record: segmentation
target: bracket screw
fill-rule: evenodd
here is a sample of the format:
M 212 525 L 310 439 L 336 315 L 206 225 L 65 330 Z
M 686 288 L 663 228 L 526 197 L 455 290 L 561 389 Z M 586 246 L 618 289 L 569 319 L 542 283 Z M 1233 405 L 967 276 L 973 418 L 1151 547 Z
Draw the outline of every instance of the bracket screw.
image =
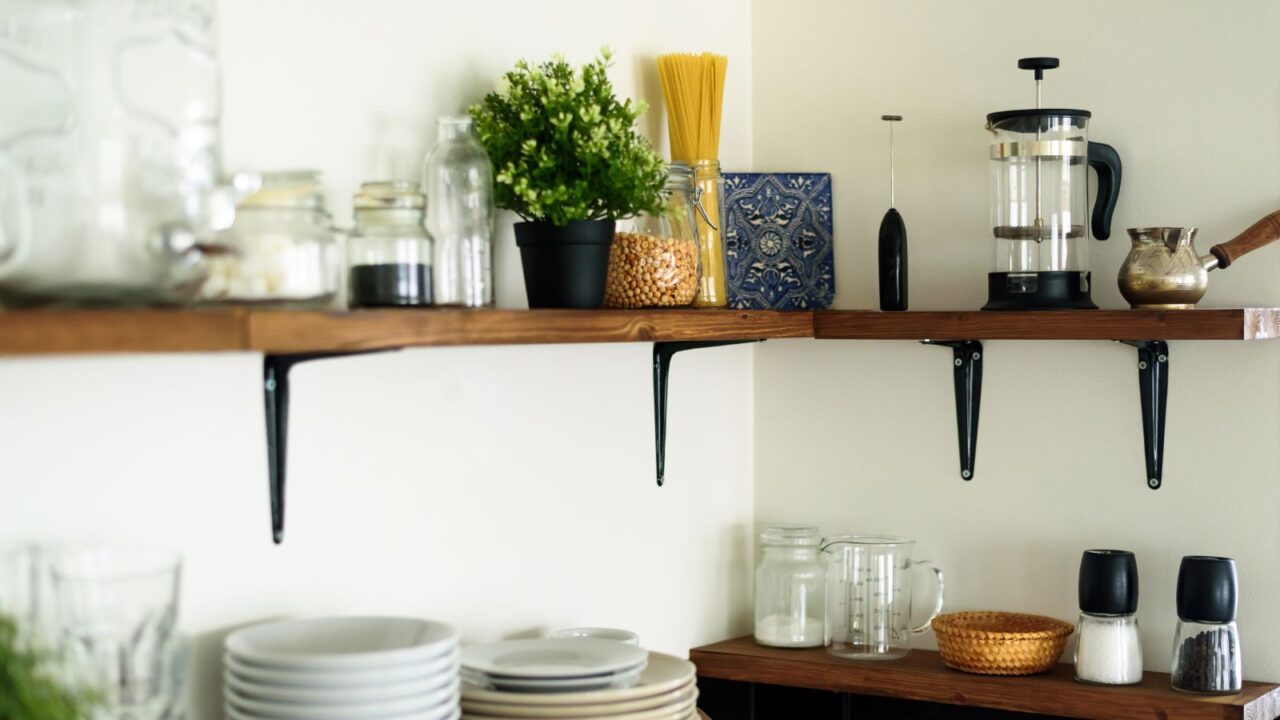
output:
M 972 474 L 970 470 L 964 469 L 961 474 L 963 479 L 967 480 L 971 478 Z
M 1148 481 L 1148 485 L 1153 489 L 1160 487 L 1161 483 L 1159 479 L 1155 478 L 1150 478 Z
M 954 359 L 954 364 L 958 367 L 962 365 L 963 363 L 962 359 L 958 358 Z
M 979 352 L 975 352 L 971 355 L 973 360 L 977 360 L 981 359 L 981 355 Z
M 276 391 L 276 380 L 273 378 L 265 381 L 265 389 L 269 391 Z
M 1167 361 L 1167 356 L 1163 354 L 1162 354 L 1158 356 L 1158 360 L 1161 364 Z
M 1140 361 L 1138 364 L 1138 369 L 1143 370 L 1147 369 L 1148 365 L 1146 361 Z

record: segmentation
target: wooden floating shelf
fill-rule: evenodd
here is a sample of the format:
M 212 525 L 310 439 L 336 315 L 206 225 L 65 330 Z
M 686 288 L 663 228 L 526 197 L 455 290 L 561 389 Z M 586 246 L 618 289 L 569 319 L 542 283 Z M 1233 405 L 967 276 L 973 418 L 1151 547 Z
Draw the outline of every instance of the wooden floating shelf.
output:
M 889 312 L 867 311 L 823 311 L 815 314 L 815 337 L 823 339 L 1046 340 L 1239 340 L 1272 339 L 1280 336 L 1280 310 L 1271 308 L 1245 308 L 1166 311 L 1130 310 L 1104 310 L 965 312 L 929 311 Z
M 823 649 L 794 650 L 759 647 L 749 636 L 693 649 L 690 654 L 700 678 L 756 683 L 1008 711 L 1100 720 L 1271 720 L 1280 714 L 1280 686 L 1246 681 L 1242 692 L 1236 695 L 1211 697 L 1181 693 L 1170 689 L 1168 673 L 1146 673 L 1140 685 L 1109 688 L 1075 682 L 1073 666 L 1065 663 L 1043 675 L 1012 677 L 971 675 L 946 668 L 937 652 L 916 650 L 903 660 L 891 662 L 857 663 L 836 659 Z
M 747 340 L 777 338 L 941 340 L 1144 340 L 1247 340 L 1280 338 L 1280 309 L 1263 308 L 1156 311 L 1111 310 L 1044 312 L 827 311 L 797 312 L 712 310 L 466 310 L 444 309 L 343 311 L 304 311 L 229 308 L 196 309 L 0 310 L 0 355 L 242 351 L 273 353 L 374 350 L 402 347 L 514 344 Z

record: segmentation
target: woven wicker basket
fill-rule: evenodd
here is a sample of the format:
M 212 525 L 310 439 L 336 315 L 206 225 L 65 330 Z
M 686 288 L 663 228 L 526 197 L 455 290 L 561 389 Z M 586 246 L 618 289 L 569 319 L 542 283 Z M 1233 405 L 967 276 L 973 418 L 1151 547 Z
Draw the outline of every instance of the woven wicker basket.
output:
M 1048 671 L 1056 665 L 1063 652 L 1067 638 L 1075 629 L 1066 622 L 1043 616 L 993 611 L 973 611 L 940 615 L 932 621 L 940 653 L 947 666 L 970 673 L 994 675 L 1029 675 Z

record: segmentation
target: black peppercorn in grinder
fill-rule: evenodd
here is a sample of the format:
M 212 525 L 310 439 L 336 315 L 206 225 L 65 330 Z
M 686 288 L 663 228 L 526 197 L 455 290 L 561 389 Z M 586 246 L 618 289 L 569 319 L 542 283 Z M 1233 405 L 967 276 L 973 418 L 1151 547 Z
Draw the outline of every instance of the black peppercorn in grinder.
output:
M 1242 687 L 1242 665 L 1237 624 L 1237 605 L 1238 585 L 1235 561 L 1231 558 L 1206 556 L 1187 556 L 1182 559 L 1177 582 L 1177 603 L 1178 621 L 1175 638 L 1171 683 L 1174 689 L 1190 692 L 1212 694 L 1228 694 L 1238 692 Z

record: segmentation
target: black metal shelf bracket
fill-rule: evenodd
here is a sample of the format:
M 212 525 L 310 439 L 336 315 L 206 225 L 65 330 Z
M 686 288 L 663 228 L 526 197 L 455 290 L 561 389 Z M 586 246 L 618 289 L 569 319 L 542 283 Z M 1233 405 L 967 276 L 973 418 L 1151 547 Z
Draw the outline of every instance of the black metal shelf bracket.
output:
M 983 358 L 983 345 L 979 340 L 943 341 L 925 339 L 922 344 L 950 347 L 953 351 L 953 375 L 961 476 L 967 482 L 974 477 L 981 393 Z
M 1140 392 L 1141 397 L 1145 460 L 1147 475 L 1146 484 L 1152 491 L 1162 487 L 1165 428 L 1167 405 L 1169 366 L 1169 348 L 1166 341 L 1158 340 L 1120 341 L 1137 349 Z
M 282 544 L 284 535 L 286 467 L 290 385 L 290 372 L 294 365 L 314 360 L 382 352 L 385 350 L 356 351 L 289 354 L 265 354 L 263 362 L 263 384 L 268 462 L 270 503 L 273 540 L 275 544 Z
M 667 430 L 668 380 L 671 361 L 675 353 L 686 350 L 716 347 L 764 341 L 760 340 L 693 341 L 655 342 L 653 346 L 653 370 L 656 466 L 657 486 L 663 486 L 665 477 L 665 454 Z

